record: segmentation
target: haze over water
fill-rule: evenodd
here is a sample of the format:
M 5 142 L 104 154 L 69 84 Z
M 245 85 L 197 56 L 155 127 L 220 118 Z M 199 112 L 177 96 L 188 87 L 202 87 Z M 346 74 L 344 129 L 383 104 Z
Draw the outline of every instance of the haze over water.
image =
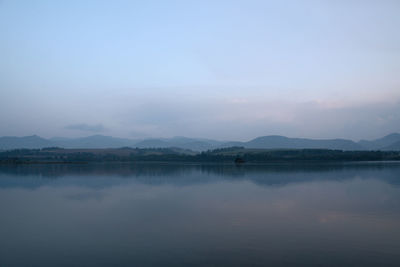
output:
M 362 151 L 357 152 L 290 150 L 296 148 L 322 148 L 352 150 L 400 150 L 400 112 L 400 0 L 317 0 L 209 0 L 195 1 L 173 0 L 59 1 L 37 0 L 0 0 L 0 150 L 33 148 L 37 150 L 0 151 L 0 267 L 33 266 L 346 266 L 400 266 L 400 163 L 329 163 L 325 160 L 399 159 L 397 152 Z M 217 164 L 94 164 L 67 164 L 76 161 L 108 160 L 129 161 L 158 159 L 192 160 L 191 151 L 147 149 L 165 147 L 177 147 L 201 151 L 224 146 L 246 146 L 242 152 L 233 149 L 229 162 L 237 162 L 241 166 Z M 319 163 L 268 164 L 270 157 L 261 150 L 259 157 L 238 157 L 256 148 L 271 149 L 290 149 L 289 154 L 301 153 L 300 159 L 314 159 Z M 297 160 L 279 150 L 271 153 L 284 154 L 279 160 Z M 260 160 L 266 165 L 251 165 L 247 159 Z M 225 158 L 210 151 L 212 161 Z M 112 154 L 104 148 L 121 148 Z M 289 139 L 284 137 L 309 138 L 319 140 Z M 88 154 L 88 148 L 101 148 Z
M 140 138 L 181 136 L 242 141 L 265 135 L 281 135 L 292 137 L 318 138 L 375 139 L 393 132 L 400 132 L 400 15 L 400 2 L 396 0 L 367 1 L 295 0 L 272 1 L 254 0 L 185 1 L 181 0 L 115 1 L 89 0 L 50 1 L 2 0 L 0 4 L 0 129 L 0 136 L 27 136 L 35 134 L 44 137 L 81 137 L 96 134 L 135 139 Z
M 257 266 L 400 266 L 400 163 L 350 163 L 345 164 L 292 164 L 236 166 L 232 165 L 126 164 L 28 165 L 0 166 L 0 266 Z

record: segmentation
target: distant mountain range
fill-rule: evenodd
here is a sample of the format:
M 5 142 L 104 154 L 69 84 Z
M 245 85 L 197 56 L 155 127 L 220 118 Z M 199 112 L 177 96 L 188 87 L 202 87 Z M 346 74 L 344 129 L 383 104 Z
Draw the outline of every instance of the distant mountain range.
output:
M 352 150 L 383 150 L 387 151 L 391 150 L 400 151 L 400 133 L 393 133 L 382 138 L 374 140 L 362 140 L 358 142 L 344 139 L 319 139 L 291 138 L 275 135 L 258 137 L 252 140 L 245 142 L 231 141 L 227 142 L 208 139 L 180 137 L 166 138 L 157 138 L 137 140 L 111 137 L 111 136 L 96 135 L 80 138 L 64 138 L 58 137 L 47 139 L 35 135 L 31 136 L 19 137 L 8 136 L 4 137 L 0 137 L 0 150 L 6 150 L 24 148 L 32 149 L 50 147 L 73 148 L 118 148 L 122 147 L 155 148 L 166 148 L 173 147 L 198 151 L 236 146 L 259 149 L 314 149 L 318 148 L 325 149 Z

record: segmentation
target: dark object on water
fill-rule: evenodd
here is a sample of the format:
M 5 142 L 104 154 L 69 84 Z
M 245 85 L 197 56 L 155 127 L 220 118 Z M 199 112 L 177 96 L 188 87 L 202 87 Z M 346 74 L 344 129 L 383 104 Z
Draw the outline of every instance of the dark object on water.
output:
M 236 158 L 234 162 L 236 163 L 234 164 L 240 164 L 245 163 L 245 160 L 241 158 L 237 157 L 239 158 Z

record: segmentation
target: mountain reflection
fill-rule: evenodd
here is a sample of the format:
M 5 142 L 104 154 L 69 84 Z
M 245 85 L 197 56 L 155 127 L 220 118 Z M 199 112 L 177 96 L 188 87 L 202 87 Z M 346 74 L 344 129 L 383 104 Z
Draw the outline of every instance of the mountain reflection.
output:
M 317 181 L 342 181 L 362 177 L 362 179 L 377 178 L 395 186 L 400 184 L 400 164 L 395 162 L 381 162 L 379 163 L 327 163 L 323 164 L 303 163 L 278 163 L 266 165 L 200 164 L 179 164 L 157 163 L 129 164 L 124 163 L 102 164 L 43 164 L 21 165 L 0 165 L 0 187 L 26 187 L 33 188 L 45 185 L 58 185 L 73 184 L 91 187 L 99 187 L 112 186 L 117 184 L 134 183 L 157 185 L 168 184 L 178 186 L 182 186 L 223 181 L 249 181 L 262 186 L 283 186 L 287 184 L 294 183 Z
M 221 165 L 157 164 L 26 165 L 0 166 L 0 266 L 219 266 L 400 266 L 400 253 L 398 244 L 400 240 L 400 186 L 400 165 L 394 163 L 318 164 Z

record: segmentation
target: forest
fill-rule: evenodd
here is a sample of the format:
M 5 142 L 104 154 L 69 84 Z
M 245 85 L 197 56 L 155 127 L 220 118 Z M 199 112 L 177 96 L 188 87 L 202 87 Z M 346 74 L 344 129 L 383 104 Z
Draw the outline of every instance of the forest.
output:
M 23 164 L 46 163 L 78 163 L 101 162 L 215 162 L 243 164 L 246 163 L 262 163 L 286 161 L 381 161 L 400 160 L 400 152 L 396 151 L 351 151 L 320 149 L 275 149 L 271 150 L 263 149 L 249 149 L 241 147 L 235 147 L 216 149 L 198 153 L 192 151 L 175 148 L 156 148 L 152 149 L 134 148 L 104 149 L 65 149 L 53 147 L 52 148 L 36 149 L 20 149 L 4 151 L 0 152 L 0 163 L 5 164 Z

